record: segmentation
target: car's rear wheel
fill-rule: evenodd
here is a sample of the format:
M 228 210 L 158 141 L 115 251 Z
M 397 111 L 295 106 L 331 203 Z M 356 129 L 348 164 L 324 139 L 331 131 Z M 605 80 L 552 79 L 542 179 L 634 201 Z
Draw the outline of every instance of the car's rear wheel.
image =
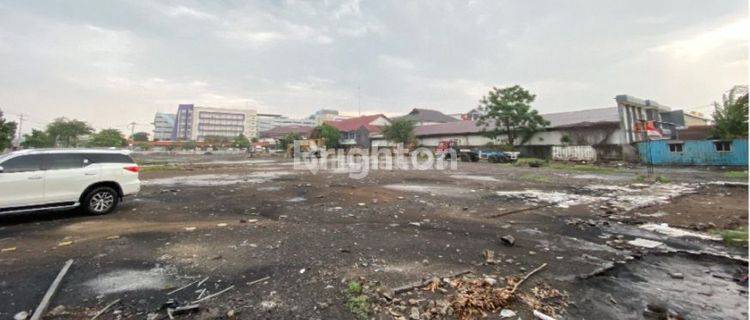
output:
M 110 213 L 116 208 L 119 202 L 119 195 L 115 190 L 109 187 L 97 187 L 87 193 L 82 204 L 87 213 L 98 215 Z

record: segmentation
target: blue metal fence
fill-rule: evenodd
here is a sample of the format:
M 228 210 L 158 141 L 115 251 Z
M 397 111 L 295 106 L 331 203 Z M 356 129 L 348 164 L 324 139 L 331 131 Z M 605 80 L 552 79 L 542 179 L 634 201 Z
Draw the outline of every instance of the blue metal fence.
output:
M 646 164 L 665 165 L 715 165 L 738 166 L 748 166 L 748 140 L 744 139 L 737 139 L 729 141 L 707 140 L 686 140 L 682 141 L 662 140 L 658 140 L 638 143 L 638 150 L 641 161 Z

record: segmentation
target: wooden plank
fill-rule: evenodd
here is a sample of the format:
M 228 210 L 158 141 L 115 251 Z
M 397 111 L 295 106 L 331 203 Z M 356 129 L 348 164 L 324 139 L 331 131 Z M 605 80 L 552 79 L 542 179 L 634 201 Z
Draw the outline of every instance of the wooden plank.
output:
M 41 302 L 37 307 L 32 316 L 29 320 L 37 320 L 41 319 L 43 314 L 47 309 L 52 298 L 56 292 L 63 278 L 75 260 L 71 259 L 65 262 L 65 264 L 54 280 L 49 288 L 45 294 Z

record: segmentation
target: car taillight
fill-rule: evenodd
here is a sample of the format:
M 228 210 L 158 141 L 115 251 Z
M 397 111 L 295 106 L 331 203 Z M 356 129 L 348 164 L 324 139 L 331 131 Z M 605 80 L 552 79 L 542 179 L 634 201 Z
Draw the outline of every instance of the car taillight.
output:
M 140 169 L 139 166 L 125 166 L 124 169 L 131 172 L 138 173 Z

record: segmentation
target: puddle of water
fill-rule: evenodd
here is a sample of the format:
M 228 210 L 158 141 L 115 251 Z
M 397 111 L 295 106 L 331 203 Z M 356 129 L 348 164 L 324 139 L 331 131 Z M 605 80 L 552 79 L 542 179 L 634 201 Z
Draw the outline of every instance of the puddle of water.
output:
M 284 171 L 273 171 L 271 172 L 256 172 L 244 175 L 230 174 L 209 174 L 199 175 L 181 176 L 148 180 L 142 182 L 143 185 L 171 185 L 194 186 L 217 186 L 238 184 L 245 183 L 261 183 L 276 179 L 286 175 L 290 175 L 292 172 Z
M 717 236 L 676 228 L 671 227 L 665 223 L 658 224 L 654 223 L 648 223 L 639 226 L 640 228 L 672 237 L 690 237 L 707 240 L 717 241 L 721 241 L 723 239 Z
M 641 319 L 648 304 L 657 305 L 676 312 L 686 319 L 747 319 L 748 301 L 746 284 L 738 284 L 732 278 L 741 278 L 747 274 L 747 265 L 726 259 L 691 255 L 674 254 L 672 255 L 650 255 L 616 267 L 602 275 L 576 283 L 570 294 L 576 301 L 576 307 L 568 309 L 569 315 L 565 318 L 578 319 Z M 676 279 L 673 275 L 679 272 L 685 279 Z
M 477 181 L 494 182 L 496 182 L 501 181 L 491 176 L 486 176 L 466 175 L 451 175 L 450 177 L 454 179 L 471 180 Z
M 639 247 L 648 248 L 652 249 L 665 245 L 661 242 L 656 241 L 640 238 L 639 238 L 632 240 L 628 241 L 628 244 Z
M 86 282 L 84 285 L 100 295 L 130 291 L 145 290 L 160 290 L 165 288 L 168 284 L 168 275 L 166 269 L 162 268 L 155 268 L 148 270 L 120 270 L 107 273 Z

